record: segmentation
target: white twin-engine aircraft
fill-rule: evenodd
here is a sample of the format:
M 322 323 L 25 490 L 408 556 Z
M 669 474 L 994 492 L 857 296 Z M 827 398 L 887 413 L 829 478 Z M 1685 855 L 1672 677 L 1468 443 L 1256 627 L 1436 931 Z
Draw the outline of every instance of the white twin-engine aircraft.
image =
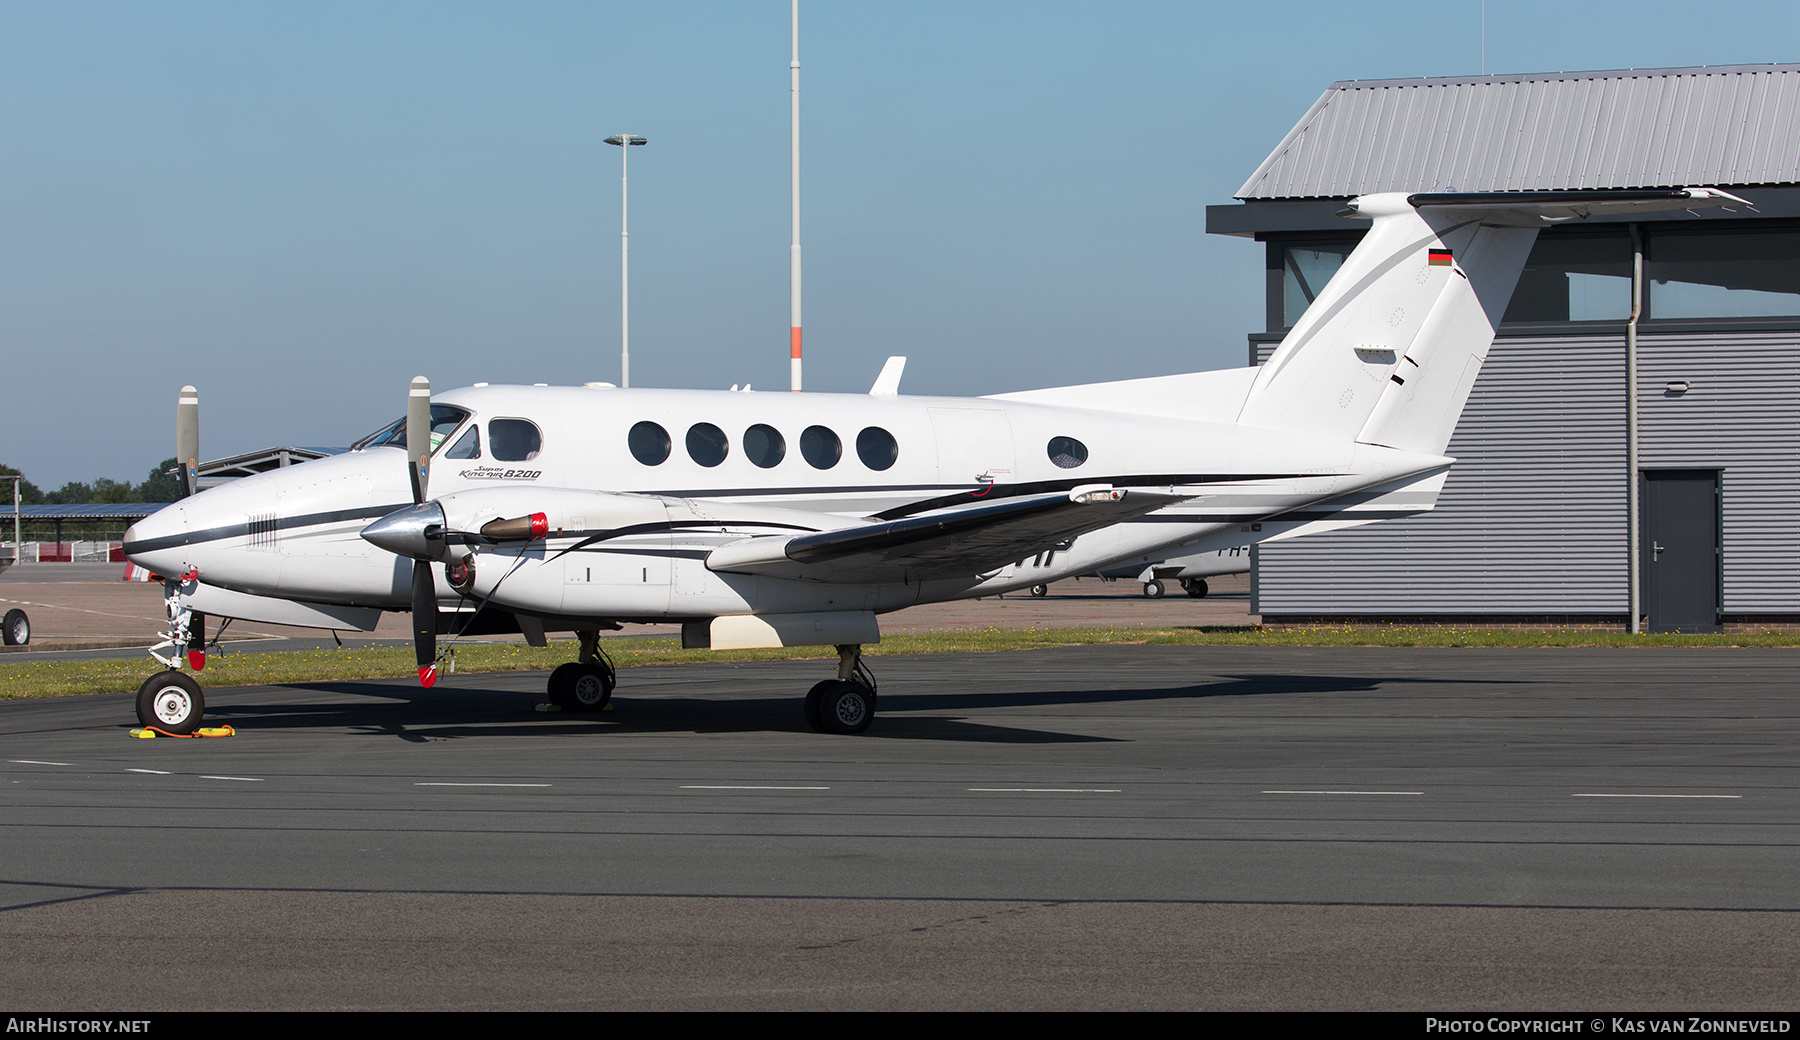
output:
M 545 631 L 575 632 L 581 657 L 551 674 L 549 697 L 571 711 L 603 708 L 616 680 L 597 637 L 626 623 L 681 622 L 687 647 L 837 646 L 838 676 L 814 686 L 804 700 L 806 722 L 821 732 L 858 733 L 869 727 L 878 699 L 860 647 L 879 640 L 877 615 L 917 604 L 992 594 L 1094 572 L 1136 555 L 1204 552 L 1429 511 L 1454 460 L 1443 454 L 1540 226 L 1597 214 L 1745 204 L 1714 188 L 1679 190 L 1367 195 L 1348 203 L 1343 215 L 1372 218 L 1372 227 L 1265 366 L 965 398 L 899 397 L 900 359 L 892 359 L 869 395 L 480 385 L 435 396 L 415 379 L 408 415 L 346 453 L 204 490 L 139 522 L 124 537 L 130 560 L 168 578 L 169 629 L 155 655 L 169 667 L 141 687 L 137 709 L 144 725 L 191 733 L 204 712 L 200 687 L 180 670 L 182 648 L 203 668 L 206 615 L 338 630 L 372 630 L 381 610 L 412 610 L 421 682 L 436 681 L 438 635 L 515 631 L 542 646 Z

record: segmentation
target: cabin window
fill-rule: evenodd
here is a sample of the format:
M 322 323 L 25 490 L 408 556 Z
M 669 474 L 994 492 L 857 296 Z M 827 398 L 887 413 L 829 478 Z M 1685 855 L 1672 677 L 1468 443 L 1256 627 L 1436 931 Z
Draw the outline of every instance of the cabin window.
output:
M 896 440 L 887 430 L 877 427 L 867 427 L 859 433 L 856 444 L 859 457 L 867 468 L 878 471 L 886 471 L 897 461 L 898 447 Z
M 541 433 L 535 425 L 528 420 L 512 418 L 492 419 L 488 425 L 489 448 L 494 458 L 500 461 L 528 461 L 536 458 L 542 447 Z
M 723 431 L 718 427 L 709 423 L 697 423 L 688 430 L 686 437 L 686 448 L 692 460 L 704 467 L 716 467 L 724 461 L 729 451 L 728 441 Z
M 1058 468 L 1073 469 L 1085 463 L 1088 457 L 1088 448 L 1081 442 L 1073 438 L 1060 436 L 1049 439 L 1047 446 L 1047 455 Z
M 655 422 L 641 421 L 632 426 L 628 434 L 628 446 L 631 453 L 638 462 L 646 466 L 656 466 L 667 460 L 672 451 L 672 442 L 667 430 Z
M 842 445 L 838 436 L 831 430 L 825 427 L 814 425 L 804 430 L 800 439 L 800 447 L 803 458 L 812 467 L 823 470 L 833 468 L 842 458 Z
M 435 451 L 445 438 L 467 419 L 470 413 L 464 409 L 446 405 L 432 405 L 430 411 L 431 450 Z M 353 451 L 373 446 L 390 446 L 407 447 L 406 419 L 403 417 L 351 445 Z
M 445 452 L 444 458 L 458 460 L 477 459 L 481 457 L 478 425 L 471 425 L 460 439 Z
M 771 468 L 779 464 L 785 457 L 785 441 L 783 435 L 773 427 L 765 424 L 756 424 L 746 430 L 743 439 L 744 454 L 752 463 L 760 468 Z

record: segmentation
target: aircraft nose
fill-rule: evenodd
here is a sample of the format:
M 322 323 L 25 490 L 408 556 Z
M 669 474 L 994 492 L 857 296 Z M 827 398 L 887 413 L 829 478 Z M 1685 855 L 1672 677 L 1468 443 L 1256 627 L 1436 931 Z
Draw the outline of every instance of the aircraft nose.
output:
M 123 535 L 123 550 L 130 561 L 155 573 L 173 575 L 185 570 L 188 529 L 185 513 L 180 504 L 168 505 L 131 525 Z

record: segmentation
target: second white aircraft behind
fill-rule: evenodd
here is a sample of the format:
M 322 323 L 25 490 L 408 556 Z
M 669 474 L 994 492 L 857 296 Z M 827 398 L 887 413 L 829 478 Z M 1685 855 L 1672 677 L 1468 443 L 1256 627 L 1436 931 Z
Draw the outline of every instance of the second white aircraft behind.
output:
M 1443 454 L 1540 226 L 1593 214 L 1742 203 L 1714 190 L 1373 195 L 1350 202 L 1345 214 L 1373 219 L 1371 229 L 1265 366 L 970 398 L 899 397 L 894 363 L 868 396 L 482 385 L 433 396 L 417 380 L 410 414 L 343 455 L 254 476 L 197 494 L 138 523 L 125 536 L 131 561 L 171 577 L 167 664 L 139 693 L 144 724 L 191 732 L 204 712 L 200 687 L 179 670 L 181 646 L 204 651 L 204 615 L 368 631 L 383 610 L 413 611 L 421 681 L 435 682 L 439 632 L 575 631 L 582 657 L 552 674 L 550 696 L 573 710 L 603 707 L 616 681 L 597 636 L 627 623 L 680 621 L 690 647 L 837 645 L 839 675 L 812 688 L 803 703 L 808 724 L 825 732 L 862 732 L 876 710 L 875 682 L 861 662 L 861 646 L 879 640 L 878 614 L 920 603 L 991 594 L 1098 571 L 1132 557 L 1186 555 L 1429 511 L 1454 460 Z

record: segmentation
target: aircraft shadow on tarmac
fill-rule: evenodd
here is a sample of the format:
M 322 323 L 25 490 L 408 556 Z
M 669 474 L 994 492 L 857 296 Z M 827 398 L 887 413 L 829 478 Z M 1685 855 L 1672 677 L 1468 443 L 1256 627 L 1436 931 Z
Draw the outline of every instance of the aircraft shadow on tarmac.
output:
M 617 696 L 612 710 L 597 714 L 539 713 L 529 710 L 530 692 L 479 687 L 439 687 L 430 692 L 394 684 L 359 682 L 283 683 L 282 691 L 312 690 L 331 695 L 330 700 L 314 703 L 235 702 L 223 697 L 209 709 L 209 718 L 262 730 L 344 728 L 358 735 L 389 736 L 411 742 L 482 737 L 535 736 L 613 731 L 625 733 L 804 731 L 796 696 Z M 1067 743 L 1112 742 L 1119 738 L 1018 727 L 973 720 L 954 713 L 1203 700 L 1224 697 L 1366 694 L 1398 684 L 1508 684 L 1506 680 L 1478 679 L 1455 680 L 1283 674 L 1221 676 L 1215 681 L 1159 688 L 990 691 L 956 690 L 928 693 L 891 693 L 882 695 L 876 725 L 863 737 L 999 743 Z

